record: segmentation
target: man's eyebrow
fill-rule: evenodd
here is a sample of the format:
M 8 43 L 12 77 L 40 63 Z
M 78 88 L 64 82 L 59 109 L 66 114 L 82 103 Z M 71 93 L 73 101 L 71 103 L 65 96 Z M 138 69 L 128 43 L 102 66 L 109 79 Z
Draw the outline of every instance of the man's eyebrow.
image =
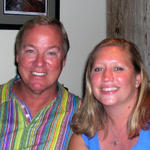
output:
M 56 49 L 59 51 L 60 51 L 60 47 L 56 46 L 49 46 L 47 49 L 47 50 Z M 23 48 L 29 47 L 33 48 L 37 48 L 33 45 L 31 44 L 27 44 L 23 45 Z
M 57 46 L 49 46 L 48 49 L 52 49 L 57 48 L 55 49 L 59 50 L 61 49 Z
M 33 48 L 35 47 L 31 44 L 29 44 L 25 45 L 27 44 L 23 45 L 23 48 L 28 47 L 33 47 Z

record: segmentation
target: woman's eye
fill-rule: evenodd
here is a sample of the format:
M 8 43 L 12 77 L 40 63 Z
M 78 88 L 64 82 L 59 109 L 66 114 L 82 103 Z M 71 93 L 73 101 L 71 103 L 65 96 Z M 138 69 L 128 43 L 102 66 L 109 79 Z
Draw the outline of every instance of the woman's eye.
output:
M 120 67 L 115 67 L 114 70 L 115 71 L 119 72 L 124 70 L 124 68 Z
M 96 72 L 100 72 L 104 70 L 103 68 L 98 67 L 93 70 Z

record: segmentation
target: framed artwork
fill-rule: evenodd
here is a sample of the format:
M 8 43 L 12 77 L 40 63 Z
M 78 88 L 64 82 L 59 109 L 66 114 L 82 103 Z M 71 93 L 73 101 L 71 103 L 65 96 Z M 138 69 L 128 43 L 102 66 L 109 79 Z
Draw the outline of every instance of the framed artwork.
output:
M 31 19 L 37 15 L 44 15 L 52 17 L 59 19 L 59 4 L 60 0 L 0 0 L 0 29 L 8 29 L 13 30 L 11 29 L 18 30 L 27 20 Z

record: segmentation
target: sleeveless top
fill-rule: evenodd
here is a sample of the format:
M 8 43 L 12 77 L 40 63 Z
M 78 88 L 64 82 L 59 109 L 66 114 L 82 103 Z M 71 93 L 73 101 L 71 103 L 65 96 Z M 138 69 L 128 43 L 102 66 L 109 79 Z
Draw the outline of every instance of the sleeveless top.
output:
M 150 130 L 145 130 L 141 129 L 138 141 L 136 144 L 137 145 L 132 146 L 134 147 L 129 150 L 150 150 Z M 83 134 L 82 133 L 82 137 L 85 143 L 89 150 L 101 150 L 99 144 L 98 136 L 97 133 L 94 137 L 90 138 Z
M 89 150 L 100 150 L 99 143 L 98 136 L 97 133 L 94 137 L 90 138 L 88 137 L 84 134 L 82 134 L 82 137 L 85 143 Z

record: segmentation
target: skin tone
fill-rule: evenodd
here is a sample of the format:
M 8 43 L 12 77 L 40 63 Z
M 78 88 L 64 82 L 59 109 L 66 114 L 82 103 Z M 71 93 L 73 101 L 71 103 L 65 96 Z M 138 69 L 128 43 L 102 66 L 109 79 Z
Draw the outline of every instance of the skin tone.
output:
M 74 133 L 73 134 L 70 140 L 68 150 L 88 150 L 88 149 L 85 143 L 84 142 L 82 137 L 80 136 L 82 135 L 78 135 Z
M 101 102 L 109 116 L 108 127 L 108 135 L 104 140 L 104 131 L 102 130 L 98 131 L 99 144 L 102 150 L 109 150 L 107 149 L 116 150 L 128 150 L 134 146 L 137 143 L 138 137 L 132 139 L 128 139 L 127 124 L 128 118 L 137 100 L 138 88 L 141 82 L 141 78 L 140 75 L 135 73 L 134 68 L 130 60 L 129 56 L 127 52 L 122 50 L 122 48 L 115 46 L 107 46 L 109 47 L 104 47 L 96 53 L 94 63 L 91 74 L 91 84 L 93 93 L 97 100 Z M 69 146 L 69 150 L 76 150 L 74 149 L 86 150 L 88 149 L 85 144 L 81 136 L 79 135 L 73 134 Z M 117 146 L 114 146 L 113 143 L 114 139 L 119 141 Z M 79 144 L 82 147 L 78 148 Z
M 96 56 L 94 65 L 92 71 L 91 75 L 91 79 L 92 89 L 95 96 L 104 106 L 107 109 L 109 109 L 109 106 L 114 106 L 127 104 L 131 102 L 136 101 L 136 97 L 138 89 L 140 77 L 140 75 L 136 75 L 133 66 L 130 61 L 126 51 L 122 51 L 120 47 L 113 46 L 109 47 L 111 46 L 103 48 L 101 51 L 100 50 Z M 124 56 L 126 55 L 127 57 Z
M 62 46 L 63 44 L 62 35 L 58 27 L 53 25 L 49 26 L 45 25 L 38 25 L 28 30 L 24 33 L 22 42 L 20 50 L 16 57 L 16 60 L 18 64 L 18 70 L 22 80 L 21 80 L 14 85 L 13 89 L 17 97 L 18 97 L 24 101 L 29 108 L 33 116 L 39 112 L 42 108 L 48 104 L 56 97 L 57 93 L 57 83 L 58 79 L 63 67 L 65 64 L 65 59 L 63 59 L 63 50 Z

